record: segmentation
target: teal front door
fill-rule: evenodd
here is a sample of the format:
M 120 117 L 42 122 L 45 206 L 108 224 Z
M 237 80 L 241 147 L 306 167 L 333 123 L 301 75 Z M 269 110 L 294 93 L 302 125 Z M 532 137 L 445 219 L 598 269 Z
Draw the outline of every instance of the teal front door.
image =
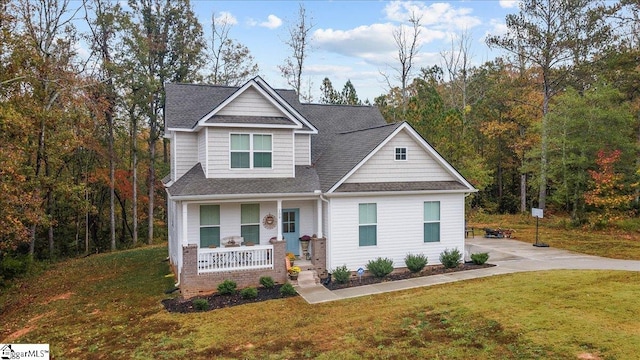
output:
M 297 256 L 300 255 L 299 246 L 299 239 L 300 235 L 299 230 L 299 209 L 283 209 L 282 218 L 283 236 L 286 241 L 286 248 L 287 252 L 290 252 Z

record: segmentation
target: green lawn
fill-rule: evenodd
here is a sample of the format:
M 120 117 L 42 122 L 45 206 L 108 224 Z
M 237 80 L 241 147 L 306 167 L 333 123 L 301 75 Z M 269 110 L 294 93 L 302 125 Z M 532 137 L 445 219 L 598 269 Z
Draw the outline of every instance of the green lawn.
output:
M 425 358 L 436 359 L 573 359 L 588 355 L 601 359 L 636 359 L 640 343 L 640 273 L 617 271 L 555 271 L 506 275 L 309 306 L 299 297 L 277 300 L 194 314 L 165 313 L 160 303 L 174 279 L 167 276 L 166 247 L 156 246 L 68 261 L 57 264 L 40 276 L 0 295 L 2 326 L 0 332 L 0 342 L 49 343 L 55 359 L 179 359 L 243 358 L 254 359 L 297 359 L 301 358 L 336 359 L 378 358 L 383 359 Z

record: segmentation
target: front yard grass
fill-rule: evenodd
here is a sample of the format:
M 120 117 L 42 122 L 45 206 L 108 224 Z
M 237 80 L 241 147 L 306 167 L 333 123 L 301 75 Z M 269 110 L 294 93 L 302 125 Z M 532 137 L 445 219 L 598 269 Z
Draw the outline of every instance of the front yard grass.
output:
M 619 271 L 552 271 L 506 275 L 309 306 L 301 297 L 250 304 L 201 313 L 179 314 L 166 312 L 160 303 L 174 279 L 167 276 L 166 247 L 156 246 L 73 260 L 53 265 L 50 270 L 0 295 L 1 316 L 0 343 L 49 343 L 55 359 L 174 359 L 179 358 L 202 359 L 298 359 L 302 358 L 333 359 L 387 358 L 498 359 L 573 359 L 591 356 L 596 359 L 635 359 L 640 345 L 640 273 Z

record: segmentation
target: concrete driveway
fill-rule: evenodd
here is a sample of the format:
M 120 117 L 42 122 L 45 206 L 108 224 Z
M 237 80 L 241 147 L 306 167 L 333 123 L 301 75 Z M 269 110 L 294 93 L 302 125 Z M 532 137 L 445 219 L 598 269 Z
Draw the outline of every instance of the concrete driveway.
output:
M 536 247 L 531 243 L 527 243 L 511 239 L 504 239 L 476 237 L 466 240 L 465 253 L 465 260 L 469 259 L 470 254 L 475 253 L 487 252 L 490 254 L 489 263 L 496 264 L 498 268 L 502 268 L 501 273 L 558 269 L 595 269 L 640 271 L 640 260 L 619 260 L 587 255 L 550 247 Z
M 412 288 L 429 286 L 497 275 L 520 272 L 559 269 L 574 269 L 619 270 L 640 271 L 640 261 L 630 260 L 617 260 L 587 255 L 549 247 L 535 247 L 531 244 L 511 239 L 501 239 L 477 237 L 466 240 L 465 253 L 465 260 L 469 260 L 469 256 L 474 253 L 486 252 L 490 254 L 488 262 L 497 266 L 475 270 L 456 272 L 381 283 L 330 291 L 323 286 L 313 282 L 307 286 L 297 286 L 298 293 L 310 304 L 327 302 Z

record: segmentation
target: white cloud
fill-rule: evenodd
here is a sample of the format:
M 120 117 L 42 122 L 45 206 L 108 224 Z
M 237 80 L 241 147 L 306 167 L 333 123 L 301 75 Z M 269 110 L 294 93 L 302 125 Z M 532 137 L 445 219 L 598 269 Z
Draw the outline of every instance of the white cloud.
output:
M 268 28 L 269 29 L 275 29 L 281 26 L 282 24 L 282 20 L 276 16 L 272 14 L 268 15 L 267 21 L 263 22 L 260 23 L 259 26 Z
M 518 7 L 519 1 L 515 0 L 500 0 L 499 3 L 502 8 L 514 8 Z
M 505 20 L 492 19 L 488 22 L 490 26 L 489 29 L 485 34 L 482 40 L 486 39 L 489 36 L 501 36 L 507 34 L 509 30 L 504 21 Z
M 231 25 L 229 26 L 235 25 L 239 22 L 237 20 L 230 12 L 222 11 L 215 16 L 215 20 L 217 24 L 224 25 Z
M 464 30 L 480 25 L 482 21 L 477 17 L 472 15 L 473 10 L 470 8 L 455 8 L 449 3 L 433 3 L 428 5 L 422 2 L 404 1 L 392 1 L 385 6 L 384 11 L 385 15 L 389 20 L 397 22 L 407 22 L 413 14 L 420 19 L 422 25 L 426 27 L 449 31 Z

